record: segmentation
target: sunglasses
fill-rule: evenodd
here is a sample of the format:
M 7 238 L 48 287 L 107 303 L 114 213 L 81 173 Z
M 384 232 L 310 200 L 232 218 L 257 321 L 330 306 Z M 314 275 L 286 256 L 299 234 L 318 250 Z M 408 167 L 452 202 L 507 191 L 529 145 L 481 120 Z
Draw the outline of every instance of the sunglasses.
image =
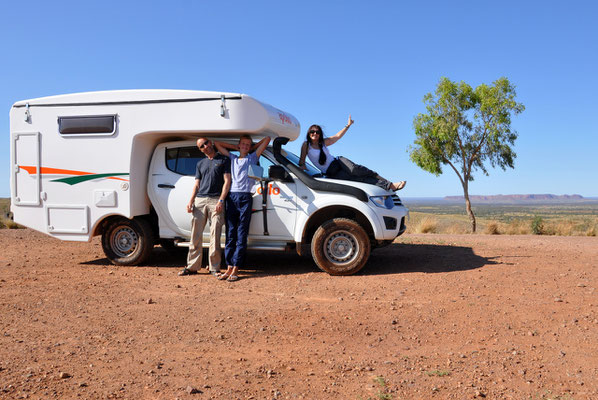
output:
M 307 133 L 311 134 L 319 134 L 321 133 L 317 130 L 312 130 Z
M 206 141 L 204 142 L 198 146 L 200 147 L 198 148 L 202 149 L 207 146 L 210 142 L 208 141 Z

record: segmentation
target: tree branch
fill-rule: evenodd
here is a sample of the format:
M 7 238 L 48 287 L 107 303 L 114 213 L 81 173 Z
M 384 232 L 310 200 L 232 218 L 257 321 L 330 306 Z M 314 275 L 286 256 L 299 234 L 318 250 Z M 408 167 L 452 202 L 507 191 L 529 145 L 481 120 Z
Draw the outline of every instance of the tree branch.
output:
M 464 181 L 459 172 L 450 160 L 443 156 L 442 159 L 443 157 L 444 162 L 450 166 L 455 172 L 460 180 L 462 185 L 464 185 Z

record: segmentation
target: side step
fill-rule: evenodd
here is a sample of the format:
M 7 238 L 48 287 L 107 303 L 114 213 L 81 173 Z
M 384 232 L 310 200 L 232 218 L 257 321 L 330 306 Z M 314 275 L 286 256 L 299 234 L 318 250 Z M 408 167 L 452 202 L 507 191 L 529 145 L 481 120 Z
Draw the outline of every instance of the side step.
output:
M 248 250 L 255 251 L 253 250 L 262 251 L 290 251 L 294 249 L 294 245 L 284 243 L 263 241 L 257 242 L 248 242 Z M 175 246 L 180 247 L 184 247 L 188 248 L 190 245 L 190 241 L 175 241 Z M 209 242 L 204 242 L 203 244 L 204 248 L 209 247 Z M 222 243 L 222 247 L 224 247 L 224 243 Z

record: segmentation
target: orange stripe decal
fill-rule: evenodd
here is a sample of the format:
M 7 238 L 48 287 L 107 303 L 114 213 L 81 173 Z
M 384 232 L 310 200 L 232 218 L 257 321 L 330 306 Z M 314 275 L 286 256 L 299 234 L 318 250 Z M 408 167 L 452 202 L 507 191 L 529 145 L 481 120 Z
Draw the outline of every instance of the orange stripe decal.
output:
M 55 168 L 47 167 L 40 167 L 40 175 L 51 175 L 55 174 L 62 175 L 72 175 L 76 176 L 97 175 L 91 172 L 71 170 Z M 23 166 L 19 165 L 18 167 L 26 171 L 31 175 L 36 174 L 37 170 L 37 166 Z M 110 179 L 128 182 L 130 180 L 117 177 L 111 176 L 113 177 L 107 177 L 105 178 Z

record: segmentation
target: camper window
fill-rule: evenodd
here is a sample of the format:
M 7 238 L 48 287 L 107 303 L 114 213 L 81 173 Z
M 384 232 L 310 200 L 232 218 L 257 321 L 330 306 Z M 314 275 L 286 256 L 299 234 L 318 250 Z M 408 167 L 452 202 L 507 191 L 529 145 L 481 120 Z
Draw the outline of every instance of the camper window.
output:
M 195 145 L 191 147 L 183 147 L 166 149 L 166 167 L 171 171 L 183 175 L 194 176 L 196 171 L 196 166 L 198 161 L 205 156 Z
M 104 115 L 102 116 L 78 116 L 58 117 L 59 133 L 65 135 L 92 134 L 109 135 L 115 133 L 116 121 L 116 115 Z

